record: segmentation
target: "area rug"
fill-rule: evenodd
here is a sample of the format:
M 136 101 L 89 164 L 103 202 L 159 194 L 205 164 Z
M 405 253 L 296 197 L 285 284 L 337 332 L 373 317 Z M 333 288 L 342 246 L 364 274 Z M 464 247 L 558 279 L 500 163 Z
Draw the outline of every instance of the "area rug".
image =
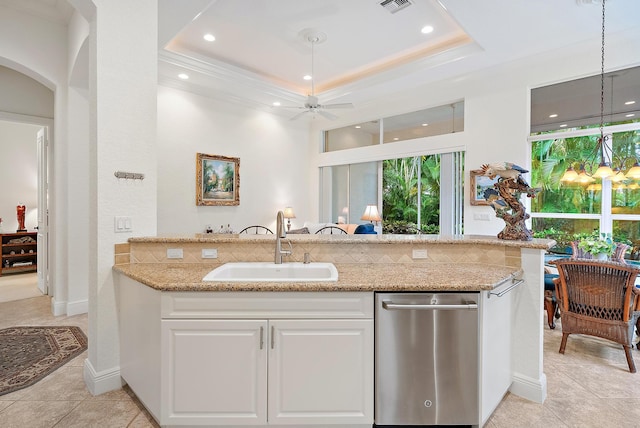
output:
M 7 328 L 0 330 L 0 396 L 32 385 L 68 362 L 87 349 L 87 338 L 79 327 L 71 326 L 31 326 Z

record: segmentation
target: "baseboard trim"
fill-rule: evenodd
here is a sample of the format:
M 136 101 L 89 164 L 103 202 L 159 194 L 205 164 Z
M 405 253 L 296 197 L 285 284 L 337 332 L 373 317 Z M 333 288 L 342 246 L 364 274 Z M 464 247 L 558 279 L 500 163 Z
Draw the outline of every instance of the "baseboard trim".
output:
M 71 302 L 67 303 L 66 308 L 66 315 L 71 316 L 81 314 L 88 313 L 88 300 L 78 300 L 80 301 Z
M 56 316 L 66 315 L 67 306 L 67 302 L 65 301 L 56 301 L 55 297 L 54 297 L 52 298 L 51 299 L 51 310 L 53 315 Z
M 546 375 L 542 372 L 540 379 L 535 379 L 517 373 L 513 375 L 513 381 L 511 387 L 508 389 L 514 394 L 526 399 L 539 403 L 543 403 L 547 395 L 547 384 Z
M 85 383 L 91 394 L 95 396 L 111 391 L 120 389 L 124 384 L 120 374 L 120 368 L 118 367 L 100 372 L 97 372 L 93 367 L 89 359 L 85 359 L 83 373 Z

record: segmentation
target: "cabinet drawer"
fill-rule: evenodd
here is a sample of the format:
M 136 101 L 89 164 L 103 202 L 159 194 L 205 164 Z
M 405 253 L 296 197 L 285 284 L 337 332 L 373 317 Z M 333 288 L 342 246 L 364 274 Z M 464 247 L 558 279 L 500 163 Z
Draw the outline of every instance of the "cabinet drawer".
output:
M 337 318 L 373 319 L 373 292 L 224 292 L 170 292 L 162 294 L 162 318 L 169 319 L 186 318 L 249 319 L 265 318 L 274 319 L 283 319 L 302 318 L 309 319 L 320 318 L 325 319 Z

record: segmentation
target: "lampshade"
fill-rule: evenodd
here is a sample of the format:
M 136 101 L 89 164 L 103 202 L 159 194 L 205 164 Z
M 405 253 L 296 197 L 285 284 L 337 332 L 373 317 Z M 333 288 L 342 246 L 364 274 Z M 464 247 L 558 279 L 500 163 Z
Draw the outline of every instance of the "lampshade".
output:
M 599 165 L 598 169 L 596 171 L 593 175 L 593 177 L 600 178 L 608 178 L 614 176 L 615 174 L 610 166 L 605 162 L 601 162 Z
M 296 218 L 295 214 L 292 208 L 293 207 L 285 207 L 284 211 L 283 212 L 284 218 Z
M 363 215 L 362 214 L 361 220 L 365 220 L 373 222 L 374 221 L 381 221 L 381 218 L 378 211 L 377 205 L 367 205 Z
M 564 174 L 561 179 L 562 182 L 574 182 L 578 178 L 578 174 L 570 165 Z
M 630 170 L 627 172 L 626 177 L 630 179 L 640 179 L 640 166 L 637 161 L 636 161 Z

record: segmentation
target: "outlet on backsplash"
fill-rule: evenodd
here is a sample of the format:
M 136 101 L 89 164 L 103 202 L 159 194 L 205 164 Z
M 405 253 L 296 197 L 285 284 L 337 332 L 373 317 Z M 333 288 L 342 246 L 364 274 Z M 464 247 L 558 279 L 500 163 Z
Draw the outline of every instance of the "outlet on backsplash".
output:
M 415 259 L 426 259 L 427 257 L 427 249 L 413 249 L 412 252 L 412 258 Z
M 168 259 L 182 259 L 183 257 L 183 249 L 181 248 L 170 248 L 169 250 L 168 248 L 166 253 Z
M 217 249 L 202 249 L 201 252 L 201 257 L 204 259 L 214 259 L 218 257 L 218 253 Z

